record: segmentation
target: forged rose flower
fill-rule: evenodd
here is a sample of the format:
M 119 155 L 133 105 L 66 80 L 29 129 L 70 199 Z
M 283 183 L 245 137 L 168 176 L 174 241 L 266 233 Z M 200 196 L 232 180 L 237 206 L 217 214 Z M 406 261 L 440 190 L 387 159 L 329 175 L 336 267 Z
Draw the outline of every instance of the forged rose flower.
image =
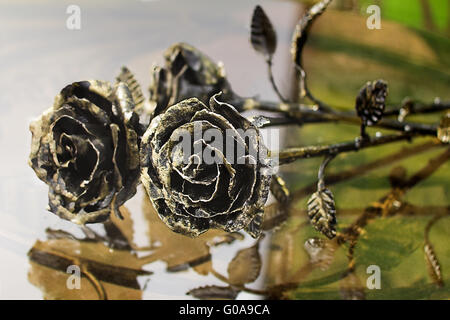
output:
M 156 210 L 165 224 L 175 232 L 194 237 L 212 228 L 233 232 L 244 228 L 254 237 L 259 237 L 264 205 L 267 199 L 271 177 L 271 162 L 258 130 L 251 122 L 244 118 L 230 105 L 218 101 L 216 95 L 211 98 L 209 108 L 196 98 L 188 99 L 170 107 L 163 113 L 153 119 L 142 139 L 141 152 L 141 179 Z
M 177 43 L 168 48 L 164 53 L 165 61 L 165 68 L 155 67 L 151 76 L 151 82 L 149 90 L 150 94 L 150 101 L 156 104 L 154 116 L 160 114 L 170 106 L 190 97 L 196 97 L 201 101 L 206 104 L 213 95 L 222 92 L 223 98 L 229 101 L 234 95 L 226 78 L 223 66 L 219 65 L 214 62 L 207 56 L 195 48 L 185 43 Z
M 99 222 L 107 219 L 112 210 L 120 217 L 118 207 L 134 195 L 139 181 L 139 150 L 138 143 L 139 119 L 133 111 L 134 103 L 130 92 L 125 84 L 120 83 L 113 88 L 108 82 L 98 81 L 81 81 L 67 86 L 56 96 L 54 105 L 30 125 L 32 136 L 32 145 L 29 163 L 39 178 L 49 185 L 49 210 L 64 219 L 80 224 Z

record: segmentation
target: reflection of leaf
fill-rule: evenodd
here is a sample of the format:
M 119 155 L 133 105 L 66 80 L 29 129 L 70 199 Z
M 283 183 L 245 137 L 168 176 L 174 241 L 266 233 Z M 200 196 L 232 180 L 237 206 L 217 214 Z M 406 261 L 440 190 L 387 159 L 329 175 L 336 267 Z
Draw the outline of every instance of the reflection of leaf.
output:
M 312 195 L 307 204 L 308 208 L 308 215 L 312 224 L 315 229 L 319 231 L 325 235 L 330 239 L 334 238 L 336 234 L 336 220 L 335 215 L 336 213 L 334 199 L 333 195 L 330 190 L 326 188 L 322 190 L 319 190 Z
M 255 239 L 259 238 L 261 234 L 263 221 L 264 217 L 264 211 L 259 211 L 251 221 L 244 229 L 251 237 Z
M 238 296 L 239 290 L 229 287 L 214 286 L 209 286 L 201 287 L 190 290 L 187 294 L 199 299 L 224 299 L 233 300 Z
M 120 212 L 124 219 L 119 219 L 112 215 L 110 223 L 114 226 L 105 226 L 106 235 L 111 239 L 115 239 L 112 241 L 118 241 L 123 244 L 126 243 L 129 247 L 137 248 L 133 241 L 134 236 L 133 221 L 131 214 L 128 209 L 124 206 L 120 207 Z M 114 244 L 119 246 L 119 243 Z M 108 241 L 111 242 L 111 240 Z
M 113 249 L 126 250 L 132 250 L 132 249 L 128 241 L 128 240 L 117 226 L 111 221 L 104 222 L 104 226 L 107 238 L 109 241 L 109 247 Z
M 264 220 L 262 225 L 262 229 L 265 230 L 271 230 L 279 226 L 286 221 L 289 215 L 289 209 L 285 206 L 278 203 L 274 203 L 265 207 L 264 212 Z
M 320 268 L 322 271 L 327 270 L 333 261 L 335 256 L 335 251 L 337 248 L 337 243 L 333 242 L 315 237 L 316 238 L 311 238 L 306 241 L 304 245 L 305 249 L 310 257 L 310 263 Z
M 276 49 L 276 42 L 277 44 L 276 34 L 270 21 L 268 17 L 263 10 L 258 4 L 254 10 L 251 23 L 251 43 L 253 47 L 256 51 L 261 53 L 266 56 L 266 60 L 270 60 Z
M 148 223 L 149 227 L 149 237 L 151 246 L 155 248 L 150 255 L 141 259 L 149 263 L 160 260 L 166 262 L 168 271 L 175 272 L 185 270 L 191 267 L 195 267 L 195 270 L 201 270 L 202 275 L 210 269 L 207 268 L 197 268 L 201 265 L 210 263 L 211 257 L 209 250 L 209 245 L 215 241 L 218 237 L 222 237 L 228 233 L 220 230 L 210 230 L 196 238 L 191 238 L 184 235 L 173 232 L 166 226 L 158 216 L 155 210 L 151 204 L 147 196 L 144 196 L 143 207 L 144 216 Z
M 120 211 L 126 220 L 121 220 L 113 215 L 105 227 L 106 235 L 102 236 L 85 227 L 82 230 L 86 237 L 78 238 L 66 231 L 47 229 L 48 241 L 37 241 L 28 253 L 31 267 L 29 274 L 29 281 L 41 289 L 45 298 L 50 299 L 96 299 L 100 298 L 117 299 L 140 299 L 142 295 L 141 287 L 137 279 L 140 276 L 147 276 L 153 273 L 142 269 L 144 263 L 131 251 L 131 247 L 133 235 L 132 220 L 127 209 L 121 206 Z M 67 268 L 72 265 L 80 267 L 81 277 L 81 290 L 67 290 L 66 281 L 71 274 L 67 272 Z
M 244 240 L 245 236 L 242 233 L 238 232 L 230 232 L 232 233 L 227 233 L 215 237 L 210 241 L 208 243 L 209 246 L 218 246 L 224 244 L 230 244 L 237 240 Z
M 354 256 L 357 264 L 367 266 L 373 264 L 378 265 L 383 270 L 388 270 L 393 268 L 399 264 L 408 256 L 414 252 L 420 245 L 420 241 L 423 231 L 420 223 L 417 219 L 402 217 L 387 218 L 379 219 L 370 224 L 366 227 L 365 232 L 356 245 Z
M 200 264 L 198 264 L 192 267 L 194 271 L 201 275 L 205 276 L 209 274 L 213 268 L 212 262 L 210 257 L 210 259 L 204 263 Z
M 135 289 L 140 289 L 139 285 L 136 280 L 137 276 L 142 275 L 149 275 L 152 273 L 150 272 L 142 270 L 108 264 L 90 259 L 86 259 L 75 255 L 67 256 L 55 249 L 68 243 L 62 239 L 55 242 L 45 242 L 37 241 L 28 254 L 31 261 L 46 267 L 65 272 L 70 265 L 77 263 L 84 266 L 96 278 L 100 281 L 103 281 L 118 285 Z
M 228 267 L 229 283 L 233 285 L 241 285 L 246 283 L 250 283 L 256 280 L 260 274 L 261 268 L 261 258 L 259 252 L 259 246 L 257 242 L 254 246 L 238 251 L 236 255 L 229 264 Z
M 42 290 L 45 298 L 50 299 L 97 299 L 104 295 L 109 299 L 140 299 L 142 295 L 141 289 L 137 280 L 137 276 L 148 275 L 152 273 L 141 269 L 142 265 L 138 258 L 129 251 L 117 250 L 112 250 L 100 242 L 84 241 L 82 242 L 70 239 L 55 239 L 42 242 L 38 240 L 28 254 L 30 261 L 29 281 Z M 69 265 L 76 265 L 81 269 L 81 290 L 67 290 L 66 281 L 71 274 L 66 273 Z
M 117 218 L 115 214 L 107 221 L 103 223 L 103 225 L 105 232 L 105 236 L 99 234 L 85 226 L 83 226 L 81 230 L 85 236 L 84 238 L 79 238 L 63 230 L 59 230 L 48 228 L 46 230 L 47 239 L 69 239 L 84 242 L 104 242 L 109 248 L 114 249 L 131 251 L 135 247 L 132 241 L 133 236 L 132 221 L 129 211 L 123 206 L 118 209 L 124 220 Z

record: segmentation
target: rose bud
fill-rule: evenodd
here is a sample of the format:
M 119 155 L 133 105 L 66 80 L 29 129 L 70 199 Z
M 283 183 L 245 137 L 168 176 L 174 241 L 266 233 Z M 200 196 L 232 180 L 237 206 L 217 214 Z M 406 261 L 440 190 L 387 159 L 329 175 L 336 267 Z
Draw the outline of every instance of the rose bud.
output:
M 386 98 L 388 94 L 388 84 L 383 80 L 378 80 L 371 82 L 367 82 L 365 86 L 361 89 L 356 99 L 356 108 L 357 114 L 361 119 L 364 125 L 370 126 L 376 124 L 382 117 L 385 110 Z
M 100 222 L 106 220 L 112 210 L 120 217 L 118 209 L 123 203 L 134 195 L 139 181 L 139 119 L 133 111 L 134 105 L 130 91 L 124 83 L 119 83 L 113 88 L 108 82 L 98 81 L 80 81 L 67 86 L 56 96 L 53 107 L 49 109 L 30 125 L 32 136 L 32 145 L 29 163 L 39 178 L 49 185 L 49 210 L 60 217 L 78 224 Z
M 140 155 L 141 161 L 141 180 L 154 206 L 163 222 L 175 232 L 195 237 L 212 228 L 233 232 L 245 228 L 254 238 L 260 235 L 265 202 L 268 196 L 272 164 L 268 157 L 268 149 L 263 145 L 259 130 L 251 122 L 240 115 L 232 105 L 218 101 L 216 95 L 211 98 L 208 107 L 196 98 L 187 99 L 172 106 L 152 120 L 142 139 Z
M 215 94 L 222 92 L 222 100 L 231 101 L 235 96 L 230 85 L 226 78 L 224 69 L 221 64 L 217 64 L 204 54 L 195 48 L 185 43 L 177 43 L 168 48 L 164 53 L 165 63 L 165 68 L 155 67 L 151 75 L 151 82 L 149 90 L 151 103 L 156 105 L 153 116 L 157 116 L 170 106 L 190 97 L 196 97 L 205 104 L 208 104 L 210 98 Z

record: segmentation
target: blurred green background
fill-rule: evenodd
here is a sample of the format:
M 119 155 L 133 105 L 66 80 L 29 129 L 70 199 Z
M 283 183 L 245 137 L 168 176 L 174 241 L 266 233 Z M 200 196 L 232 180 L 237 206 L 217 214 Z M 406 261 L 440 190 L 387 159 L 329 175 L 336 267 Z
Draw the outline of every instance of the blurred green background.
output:
M 341 110 L 353 110 L 355 98 L 364 83 L 380 78 L 389 81 L 388 106 L 399 106 L 405 97 L 424 102 L 431 102 L 435 99 L 450 100 L 450 1 L 444 0 L 360 0 L 338 0 L 314 23 L 304 54 L 304 65 L 309 77 L 309 86 L 315 96 Z M 450 221 L 449 217 L 450 193 L 450 166 L 448 162 L 406 194 L 402 202 L 414 207 L 412 214 L 375 219 L 365 228 L 355 250 L 357 284 L 366 299 L 450 299 Z M 329 187 L 336 196 L 338 231 L 342 231 L 359 217 L 367 207 L 389 193 L 391 189 L 388 176 L 392 169 L 399 166 L 405 168 L 409 177 L 424 167 L 430 159 L 445 151 L 445 147 L 439 147 L 381 166 L 362 175 Z M 303 245 L 308 238 L 320 236 L 307 222 L 305 209 L 310 193 L 299 196 L 291 220 L 274 236 L 269 271 L 269 283 L 298 281 L 298 273 L 309 259 Z M 289 299 L 346 299 L 342 287 L 349 284 L 341 278 L 348 265 L 348 244 L 337 249 L 335 258 L 328 270 L 315 269 L 301 279 L 299 287 L 288 294 Z M 358 135 L 359 127 L 345 124 L 324 124 L 290 128 L 286 136 L 286 146 L 322 144 L 350 141 Z M 418 139 L 411 143 L 399 143 L 339 156 L 327 168 L 328 175 L 336 174 L 399 152 L 405 147 L 414 147 L 431 139 Z M 282 168 L 290 190 L 299 190 L 316 182 L 318 169 L 322 159 L 306 159 Z M 425 226 L 435 214 L 448 214 L 430 230 L 430 237 L 441 265 L 445 286 L 438 289 L 429 276 L 423 251 Z M 382 290 L 370 290 L 366 288 L 367 268 L 371 263 L 381 267 Z M 381 10 L 381 30 L 369 30 L 365 25 L 370 14 L 366 13 L 367 5 L 378 4 Z M 407 121 L 440 122 L 443 112 L 429 115 L 407 117 Z M 371 128 L 370 134 L 390 132 Z M 318 1 L 300 1 L 308 7 Z

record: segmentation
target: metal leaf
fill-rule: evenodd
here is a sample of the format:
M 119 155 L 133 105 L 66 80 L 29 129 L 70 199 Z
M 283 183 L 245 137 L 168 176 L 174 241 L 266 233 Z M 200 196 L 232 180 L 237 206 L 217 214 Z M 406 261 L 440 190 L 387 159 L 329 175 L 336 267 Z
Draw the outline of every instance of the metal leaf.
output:
M 271 60 L 272 56 L 275 52 L 277 43 L 276 34 L 270 21 L 268 17 L 264 11 L 261 6 L 257 5 L 254 10 L 251 22 L 251 43 L 254 49 L 265 56 L 267 60 Z
M 260 128 L 270 123 L 270 120 L 266 117 L 258 115 L 259 116 L 256 116 L 249 118 L 249 120 L 255 127 Z
M 308 209 L 308 215 L 313 226 L 317 230 L 326 236 L 330 239 L 334 238 L 336 235 L 336 220 L 335 213 L 336 215 L 335 203 L 334 198 L 332 193 L 329 189 L 325 188 L 314 193 L 309 200 L 307 205 Z
M 145 99 L 142 92 L 141 88 L 139 84 L 136 80 L 133 74 L 127 67 L 123 66 L 119 74 L 116 78 L 117 83 L 124 82 L 128 87 L 131 92 L 135 106 L 135 112 L 139 114 L 143 112 L 144 103 Z
M 324 0 L 311 7 L 307 12 L 301 19 L 296 26 L 292 39 L 291 50 L 292 59 L 297 66 L 301 67 L 302 50 L 307 40 L 308 34 L 311 27 L 316 18 L 322 14 L 331 2 L 331 0 Z
M 440 264 L 435 253 L 433 246 L 428 242 L 426 242 L 424 246 L 424 250 L 426 262 L 427 263 L 428 271 L 431 277 L 436 284 L 441 287 L 444 285 L 441 270 Z
M 270 190 L 275 198 L 277 199 L 277 201 L 284 204 L 289 202 L 290 196 L 289 190 L 287 189 L 285 181 L 278 175 L 274 175 L 272 178 L 271 184 L 270 186 Z
M 205 300 L 214 299 L 222 299 L 235 300 L 237 296 L 240 291 L 232 287 L 224 287 L 212 285 L 213 286 L 209 286 L 194 288 L 187 292 L 187 294 L 199 299 L 207 299 Z
M 364 125 L 371 125 L 375 124 L 382 118 L 385 108 L 386 98 L 388 94 L 388 85 L 386 81 L 382 80 L 378 80 L 371 82 L 367 82 L 365 86 L 361 89 L 356 99 L 356 110 L 358 115 L 362 120 Z
M 261 268 L 261 258 L 259 252 L 259 241 L 254 246 L 238 251 L 236 255 L 229 264 L 228 267 L 229 283 L 233 285 L 242 285 L 246 283 L 250 283 L 256 280 L 260 274 Z
M 439 140 L 443 143 L 449 143 L 450 141 L 450 112 L 448 112 L 442 119 L 438 128 L 437 132 L 437 136 Z

